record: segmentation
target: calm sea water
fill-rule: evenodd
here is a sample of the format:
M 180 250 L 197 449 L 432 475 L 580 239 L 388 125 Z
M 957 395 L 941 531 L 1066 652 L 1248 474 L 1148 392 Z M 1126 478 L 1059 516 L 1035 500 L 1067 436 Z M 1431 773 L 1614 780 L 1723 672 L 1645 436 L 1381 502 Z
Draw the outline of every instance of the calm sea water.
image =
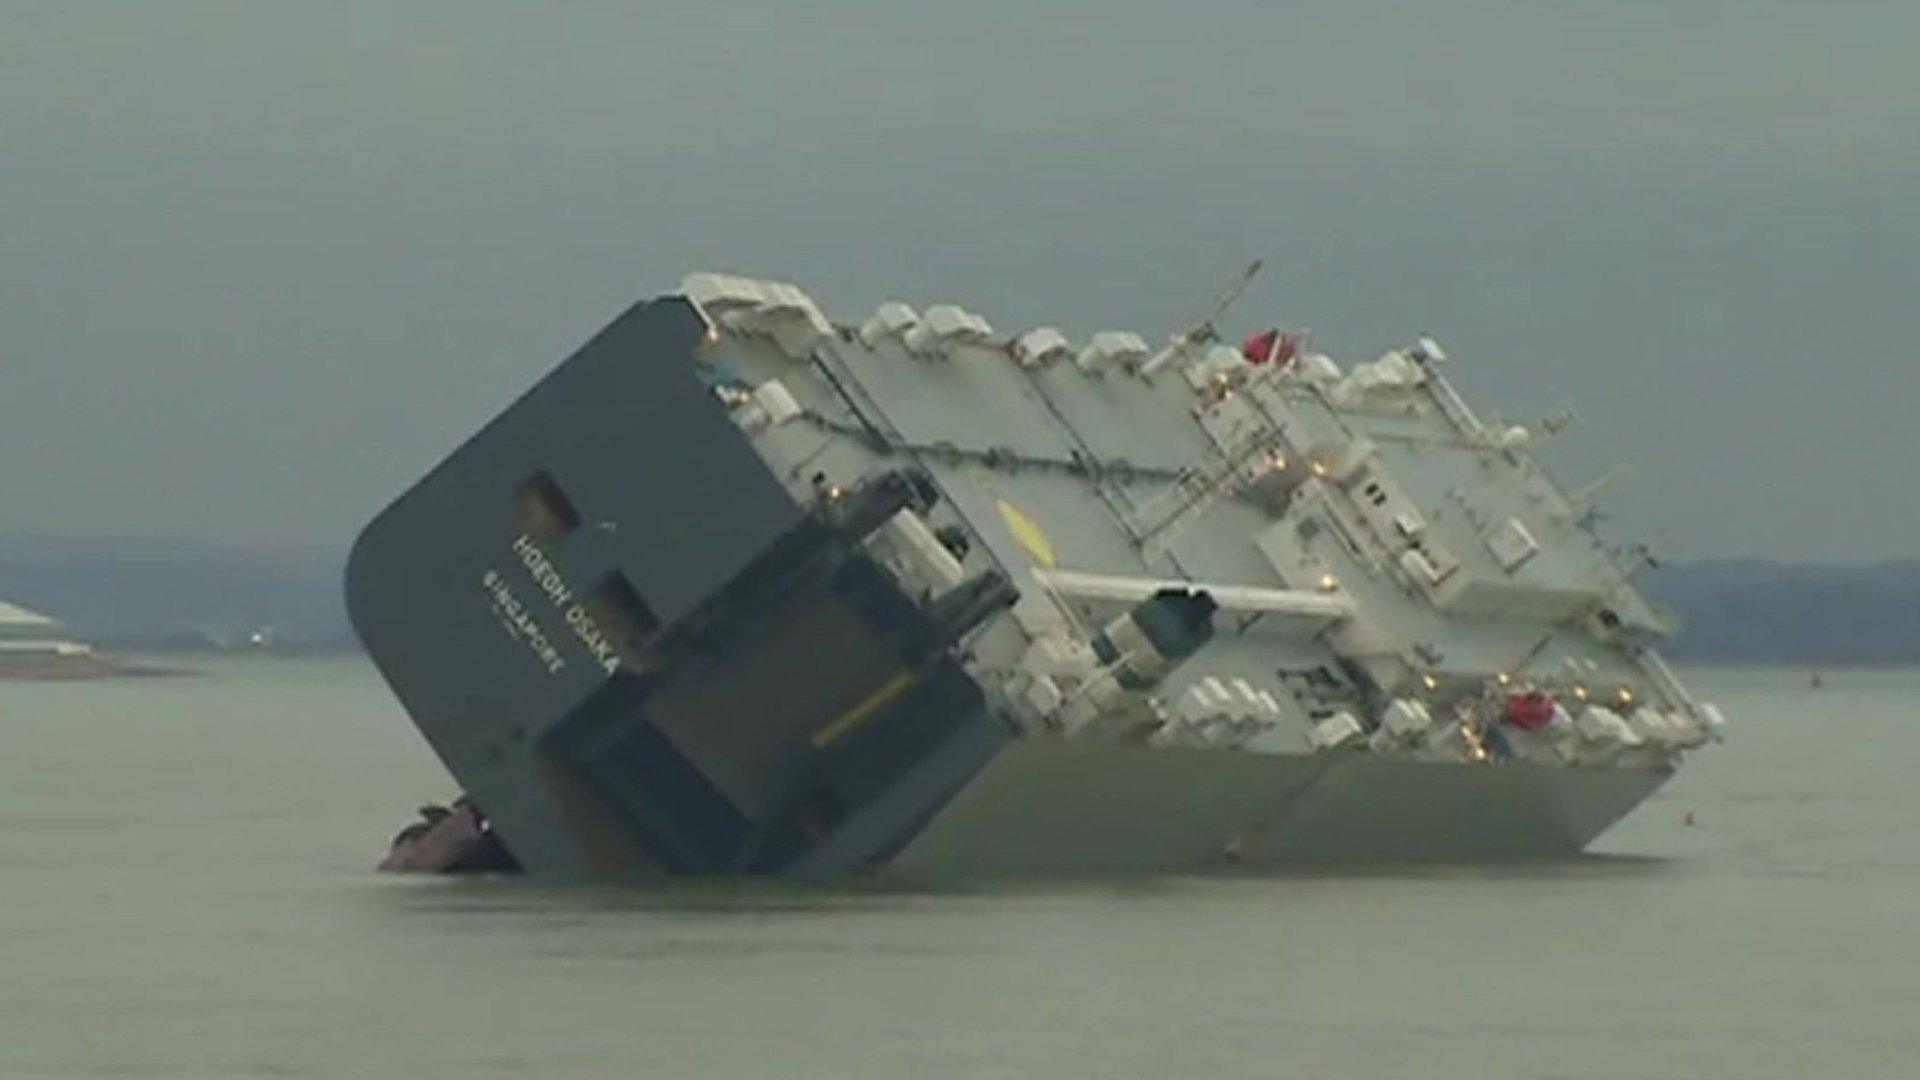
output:
M 1702 672 L 1695 678 L 1733 717 L 1734 737 L 1603 839 L 1598 853 L 1565 864 L 1254 878 L 1076 882 L 919 893 L 758 885 L 599 890 L 377 877 L 368 868 L 417 802 L 451 792 L 369 667 L 353 660 L 218 662 L 206 678 L 55 685 L 0 683 L 0 1077 L 835 1077 L 1225 1077 L 1728 1078 L 1916 1076 L 1920 1060 L 1920 671 L 1837 672 L 1812 693 L 1803 672 Z

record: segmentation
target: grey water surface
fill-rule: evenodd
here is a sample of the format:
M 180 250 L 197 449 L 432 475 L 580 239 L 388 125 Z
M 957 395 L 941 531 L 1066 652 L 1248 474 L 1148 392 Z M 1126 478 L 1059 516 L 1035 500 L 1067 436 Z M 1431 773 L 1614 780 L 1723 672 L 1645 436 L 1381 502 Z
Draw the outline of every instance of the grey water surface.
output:
M 1820 692 L 1797 670 L 1701 671 L 1696 680 L 1732 717 L 1733 733 L 1582 858 L 1552 865 L 1388 869 L 1290 876 L 958 884 L 942 891 L 752 884 L 594 889 L 379 877 L 368 869 L 416 803 L 452 792 L 369 666 L 355 659 L 212 661 L 206 677 L 65 684 L 0 683 L 0 1078 L 408 1077 L 1213 1077 L 1740 1078 L 1913 1076 L 1920 1067 L 1920 787 L 1920 670 L 1830 671 Z

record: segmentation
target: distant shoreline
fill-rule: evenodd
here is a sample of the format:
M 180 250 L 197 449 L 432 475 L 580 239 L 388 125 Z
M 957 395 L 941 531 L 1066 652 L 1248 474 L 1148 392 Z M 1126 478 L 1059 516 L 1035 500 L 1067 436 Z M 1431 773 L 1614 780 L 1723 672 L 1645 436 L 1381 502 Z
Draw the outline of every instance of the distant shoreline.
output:
M 341 586 L 345 552 L 311 549 L 230 546 L 196 541 L 82 538 L 52 539 L 0 535 L 0 595 L 54 615 L 77 637 L 126 653 L 174 656 L 185 654 L 346 655 L 360 652 L 348 624 Z M 1677 615 L 1683 632 L 1661 650 L 1679 663 L 1727 666 L 1798 666 L 1813 669 L 1920 666 L 1920 559 L 1856 563 L 1721 558 L 1674 562 L 1635 579 L 1648 598 Z
M 72 682 L 129 679 L 192 677 L 205 675 L 206 671 L 195 667 L 151 663 L 114 654 L 92 654 L 84 657 L 42 660 L 38 659 L 0 663 L 0 682 Z

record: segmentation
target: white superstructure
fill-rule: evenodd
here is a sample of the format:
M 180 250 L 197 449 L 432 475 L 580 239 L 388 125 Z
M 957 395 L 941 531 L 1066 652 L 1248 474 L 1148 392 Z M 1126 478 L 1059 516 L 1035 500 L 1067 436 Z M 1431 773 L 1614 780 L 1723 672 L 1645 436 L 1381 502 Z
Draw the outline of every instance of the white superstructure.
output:
M 115 666 L 95 650 L 93 646 L 66 633 L 61 623 L 53 617 L 0 599 L 0 677 L 42 679 L 86 678 L 110 673 Z
M 988 836 L 1009 825 L 984 806 L 998 770 L 1042 769 L 1005 787 L 1006 798 L 1044 803 L 1063 796 L 1045 769 L 1097 791 L 1101 774 L 1138 786 L 1164 783 L 1174 804 L 1239 798 L 1225 778 L 1249 768 L 1236 856 L 1300 846 L 1285 791 L 1306 784 L 1339 835 L 1338 790 L 1399 778 L 1374 794 L 1418 804 L 1424 790 L 1506 817 L 1517 792 L 1538 792 L 1544 830 L 1582 844 L 1661 782 L 1683 755 L 1718 735 L 1719 711 L 1690 697 L 1652 647 L 1672 625 L 1628 583 L 1644 553 L 1611 548 L 1590 529 L 1591 507 L 1556 483 L 1532 452 L 1551 426 L 1481 418 L 1450 382 L 1448 356 L 1430 336 L 1346 367 L 1279 331 L 1240 348 L 1179 338 L 1158 371 L 1148 364 L 1147 334 L 1104 328 L 1074 336 L 1054 325 L 1003 330 L 958 304 L 886 302 L 868 316 L 819 328 L 816 304 L 795 286 L 728 275 L 691 275 L 682 287 L 713 323 L 701 364 L 759 452 L 797 494 L 834 492 L 885 466 L 910 463 L 934 476 L 943 499 L 915 534 L 964 536 L 978 544 L 885 546 L 887 565 L 926 596 L 959 581 L 958 560 L 998 567 L 1022 589 L 1019 604 L 973 636 L 968 668 L 1033 743 L 1012 748 L 902 855 L 952 841 L 952 823 L 979 812 Z M 1211 635 L 1188 656 L 1158 658 L 1144 678 L 1098 643 L 1140 605 L 1172 589 L 1212 597 Z M 799 349 L 784 329 L 796 310 L 818 331 Z M 1135 811 L 1119 809 L 1098 827 L 1121 832 Z M 781 297 L 771 308 L 736 304 L 751 295 Z M 785 404 L 776 415 L 753 404 L 771 394 Z
M 61 624 L 51 617 L 0 599 L 0 656 L 61 658 L 90 656 L 93 652 L 92 646 L 62 634 Z

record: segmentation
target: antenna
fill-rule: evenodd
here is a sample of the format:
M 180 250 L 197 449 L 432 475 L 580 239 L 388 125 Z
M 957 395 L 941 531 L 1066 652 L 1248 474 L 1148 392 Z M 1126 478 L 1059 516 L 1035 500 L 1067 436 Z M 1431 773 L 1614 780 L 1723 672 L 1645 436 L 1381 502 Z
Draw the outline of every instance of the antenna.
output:
M 1568 493 L 1566 497 L 1570 505 L 1576 513 L 1590 512 L 1602 493 L 1630 475 L 1632 471 L 1631 466 L 1621 462 L 1609 468 L 1605 473 Z
M 1264 267 L 1264 259 L 1255 259 L 1217 293 L 1204 315 L 1184 329 L 1171 336 L 1167 346 L 1142 364 L 1137 372 L 1142 378 L 1149 378 L 1170 364 L 1184 363 L 1201 347 L 1219 340 L 1216 323 L 1233 303 L 1237 301 Z
M 1559 412 L 1538 422 L 1537 427 L 1547 435 L 1556 435 L 1563 431 L 1575 426 L 1581 422 L 1581 416 L 1571 407 L 1563 407 Z

